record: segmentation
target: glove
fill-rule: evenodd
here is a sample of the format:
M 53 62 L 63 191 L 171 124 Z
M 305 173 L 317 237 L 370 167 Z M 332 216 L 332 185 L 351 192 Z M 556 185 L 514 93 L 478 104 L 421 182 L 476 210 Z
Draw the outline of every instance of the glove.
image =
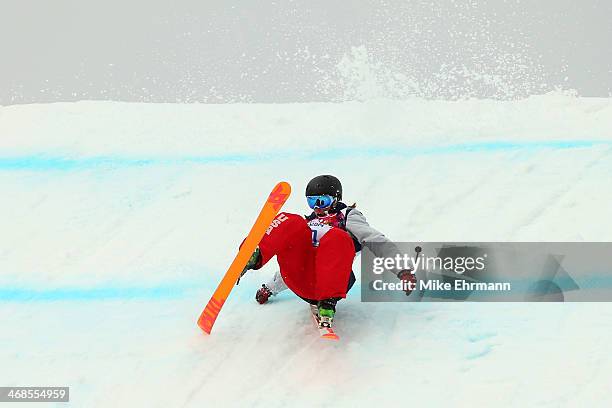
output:
M 260 267 L 261 257 L 261 253 L 259 247 L 257 247 L 249 259 L 245 267 L 241 273 L 236 283 L 236 285 L 238 285 L 243 275 L 249 270 L 253 269 L 257 269 Z
M 256 293 L 256 301 L 260 304 L 268 303 L 267 302 L 268 300 L 273 294 L 269 288 L 264 284 L 262 284 L 262 286 Z
M 416 275 L 414 274 L 412 269 L 408 269 L 398 272 L 398 278 L 402 281 L 406 283 L 404 284 L 406 296 L 409 296 L 412 292 L 412 291 L 416 289 L 417 282 Z

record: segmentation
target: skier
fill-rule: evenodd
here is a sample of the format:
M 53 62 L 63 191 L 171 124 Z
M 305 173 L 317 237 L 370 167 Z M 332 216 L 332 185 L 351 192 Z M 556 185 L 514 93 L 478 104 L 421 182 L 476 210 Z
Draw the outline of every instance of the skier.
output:
M 342 187 L 340 181 L 332 175 L 321 175 L 314 178 L 308 183 L 305 193 L 308 205 L 313 211 L 309 216 L 303 216 L 281 212 L 274 220 L 247 264 L 241 276 L 248 270 L 260 268 L 276 254 L 280 268 L 271 281 L 263 284 L 256 294 L 257 303 L 264 304 L 273 296 L 289 288 L 300 297 L 309 303 L 318 319 L 320 327 L 331 327 L 336 309 L 336 304 L 340 299 L 344 298 L 355 282 L 355 276 L 352 270 L 352 265 L 355 254 L 365 245 L 377 256 L 386 256 L 382 251 L 393 257 L 396 252 L 396 248 L 387 237 L 369 225 L 361 212 L 355 208 L 355 204 L 348 206 L 342 202 Z M 414 274 L 409 269 L 395 272 L 400 280 L 416 282 Z M 372 243 L 386 243 L 389 245 L 379 245 L 371 246 Z

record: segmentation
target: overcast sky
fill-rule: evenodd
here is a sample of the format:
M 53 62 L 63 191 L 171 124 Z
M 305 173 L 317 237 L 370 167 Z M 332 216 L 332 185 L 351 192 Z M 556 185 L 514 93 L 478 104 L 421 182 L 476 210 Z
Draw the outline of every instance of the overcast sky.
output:
M 609 96 L 612 92 L 612 0 L 563 0 L 347 1 L 311 0 L 289 1 L 184 1 L 180 2 L 55 0 L 0 0 L 0 104 L 97 99 L 161 102 L 230 102 L 234 101 L 279 102 L 358 99 L 372 97 L 404 97 L 410 95 L 447 98 L 476 97 L 515 98 L 559 88 L 576 90 L 582 96 Z

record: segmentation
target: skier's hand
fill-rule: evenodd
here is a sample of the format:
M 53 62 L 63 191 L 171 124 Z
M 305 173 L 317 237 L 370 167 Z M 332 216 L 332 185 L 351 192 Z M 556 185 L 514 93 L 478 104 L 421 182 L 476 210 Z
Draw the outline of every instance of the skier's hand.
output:
M 398 272 L 398 278 L 404 282 L 404 289 L 406 296 L 411 295 L 412 291 L 416 289 L 417 280 L 416 279 L 416 275 L 414 274 L 412 269 L 406 269 Z

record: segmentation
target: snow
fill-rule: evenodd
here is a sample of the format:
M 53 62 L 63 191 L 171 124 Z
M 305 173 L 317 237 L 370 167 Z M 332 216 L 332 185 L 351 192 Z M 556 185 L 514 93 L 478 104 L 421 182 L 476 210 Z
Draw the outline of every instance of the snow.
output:
M 0 361 L 2 385 L 69 385 L 73 406 L 363 406 L 374 404 L 537 406 L 610 406 L 609 375 L 612 369 L 612 306 L 606 303 L 530 304 L 360 303 L 358 285 L 339 306 L 337 320 L 340 343 L 320 342 L 311 322 L 307 306 L 290 293 L 284 293 L 262 307 L 253 300 L 255 289 L 274 271 L 274 263 L 245 277 L 229 298 L 210 337 L 194 324 L 251 224 L 268 190 L 279 180 L 290 181 L 294 192 L 285 209 L 298 213 L 306 211 L 301 192 L 314 174 L 333 173 L 344 181 L 346 201 L 355 201 L 373 225 L 397 241 L 609 241 L 612 237 L 609 203 L 612 198 L 612 100 L 555 93 L 516 101 L 473 100 L 450 102 L 417 99 L 338 103 L 201 105 L 83 102 L 0 107 L 0 231 Z

